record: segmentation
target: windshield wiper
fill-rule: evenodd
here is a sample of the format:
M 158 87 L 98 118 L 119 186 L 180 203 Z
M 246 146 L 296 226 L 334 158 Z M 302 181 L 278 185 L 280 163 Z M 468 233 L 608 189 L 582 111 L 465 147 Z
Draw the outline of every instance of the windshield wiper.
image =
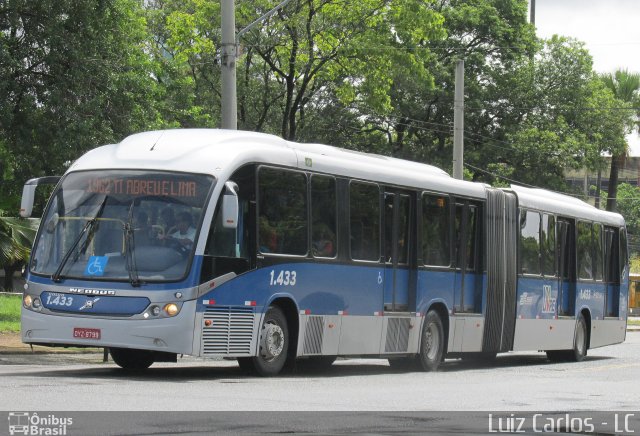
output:
M 66 264 L 74 251 L 75 250 L 85 234 L 88 234 L 83 245 L 74 258 L 74 263 L 78 259 L 81 252 L 86 249 L 88 242 L 93 236 L 96 224 L 103 211 L 107 201 L 107 196 L 105 196 L 98 210 L 92 219 L 88 220 L 83 228 L 74 241 L 70 249 L 64 255 L 60 264 L 51 277 L 54 282 L 59 282 L 63 279 L 61 274 Z
M 123 227 L 125 239 L 125 253 L 126 265 L 131 285 L 138 288 L 141 284 L 137 270 L 135 255 L 135 243 L 134 232 L 132 227 L 133 211 L 135 200 L 133 200 L 129 210 L 127 222 L 125 223 Z

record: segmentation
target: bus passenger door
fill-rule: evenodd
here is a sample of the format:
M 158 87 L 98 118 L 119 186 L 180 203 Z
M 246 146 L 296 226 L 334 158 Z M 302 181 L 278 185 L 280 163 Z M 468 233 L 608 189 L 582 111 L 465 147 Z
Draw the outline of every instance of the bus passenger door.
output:
M 411 233 L 412 199 L 410 192 L 385 192 L 384 199 L 384 257 L 385 267 L 384 290 L 384 312 L 409 312 L 411 272 L 409 267 L 410 240 L 414 239 Z
M 480 246 L 482 238 L 480 220 L 480 205 L 474 202 L 466 201 L 458 201 L 455 206 L 454 237 L 455 260 L 457 265 L 454 289 L 454 298 L 453 307 L 455 313 L 482 313 L 482 263 Z
M 576 263 L 575 246 L 575 225 L 573 220 L 558 218 L 557 223 L 557 234 L 558 242 L 557 246 L 559 266 L 558 285 L 558 315 L 571 317 L 575 315 L 576 285 L 575 267 Z

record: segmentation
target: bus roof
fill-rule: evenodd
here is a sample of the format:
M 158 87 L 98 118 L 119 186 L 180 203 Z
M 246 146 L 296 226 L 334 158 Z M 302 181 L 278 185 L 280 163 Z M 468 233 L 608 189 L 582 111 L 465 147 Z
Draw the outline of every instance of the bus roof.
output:
M 214 175 L 224 181 L 240 166 L 247 163 L 261 163 L 286 166 L 403 186 L 408 186 L 480 198 L 485 198 L 485 185 L 453 179 L 445 171 L 433 166 L 390 157 L 343 149 L 321 144 L 304 144 L 288 141 L 273 135 L 255 132 L 212 129 L 175 129 L 140 133 L 129 136 L 119 143 L 103 146 L 90 151 L 81 157 L 70 167 L 69 171 L 104 169 L 142 169 L 190 172 Z
M 511 185 L 511 189 L 518 195 L 519 206 L 532 209 L 549 212 L 562 216 L 582 219 L 596 221 L 615 226 L 624 226 L 624 218 L 619 214 L 600 210 L 589 204 L 581 200 L 571 196 L 538 188 L 529 188 L 515 185 Z

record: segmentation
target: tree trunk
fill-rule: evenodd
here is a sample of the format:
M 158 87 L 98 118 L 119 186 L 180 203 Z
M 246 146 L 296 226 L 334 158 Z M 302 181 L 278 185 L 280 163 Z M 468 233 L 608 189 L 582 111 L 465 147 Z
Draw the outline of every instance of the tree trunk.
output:
M 612 156 L 608 192 L 607 204 L 606 211 L 616 211 L 616 201 L 618 184 L 619 174 L 619 170 L 624 167 L 624 165 L 626 158 L 626 154 L 622 154 L 620 155 Z
M 602 169 L 598 167 L 597 178 L 596 186 L 595 201 L 595 205 L 594 203 L 595 208 L 600 209 L 600 205 L 601 187 L 601 179 Z

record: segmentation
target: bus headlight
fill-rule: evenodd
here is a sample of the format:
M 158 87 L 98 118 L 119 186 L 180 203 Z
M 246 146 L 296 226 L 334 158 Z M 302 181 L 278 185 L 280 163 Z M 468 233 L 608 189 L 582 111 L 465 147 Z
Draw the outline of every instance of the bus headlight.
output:
M 23 304 L 25 308 L 32 308 L 33 299 L 30 295 L 26 294 L 25 294 L 23 298 Z
M 37 311 L 40 311 L 42 307 L 42 303 L 40 299 L 41 298 L 35 297 L 32 300 L 32 308 Z
M 167 315 L 171 317 L 176 316 L 179 312 L 179 308 L 177 304 L 173 303 L 169 303 L 164 306 L 164 310 Z

